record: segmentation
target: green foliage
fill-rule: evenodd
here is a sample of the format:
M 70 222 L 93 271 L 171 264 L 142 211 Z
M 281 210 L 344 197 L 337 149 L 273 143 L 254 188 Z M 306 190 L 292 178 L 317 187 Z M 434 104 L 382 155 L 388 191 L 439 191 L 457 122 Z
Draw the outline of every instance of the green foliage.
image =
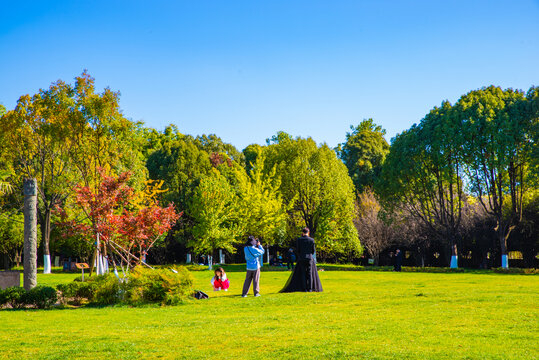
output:
M 276 175 L 276 169 L 275 167 L 266 174 L 264 167 L 265 158 L 261 150 L 256 157 L 256 161 L 251 164 L 251 170 L 249 175 L 242 169 L 236 169 L 237 186 L 239 199 L 239 216 L 244 237 L 251 235 L 262 239 L 264 243 L 271 245 L 278 243 L 282 243 L 285 237 L 287 215 L 285 206 L 279 189 L 280 182 Z
M 383 166 L 382 173 L 376 184 L 377 191 L 386 207 L 395 212 L 404 210 L 406 214 L 418 219 L 449 246 L 454 246 L 460 228 L 465 199 L 462 172 L 463 155 L 462 150 L 463 142 L 461 121 L 452 106 L 447 102 L 443 102 L 441 107 L 436 107 L 429 112 L 419 125 L 415 125 L 397 136 L 392 142 L 390 151 Z
M 24 300 L 24 296 L 26 292 L 23 287 L 10 287 L 0 291 L 0 306 L 9 306 L 13 308 L 22 308 L 25 304 Z
M 366 187 L 372 187 L 380 173 L 382 164 L 389 151 L 389 145 L 384 137 L 386 131 L 380 126 L 375 124 L 373 119 L 365 119 L 357 127 L 350 126 L 352 132 L 346 133 L 346 142 L 339 145 L 338 152 L 340 157 L 348 169 L 349 174 L 356 188 L 357 192 L 363 192 Z
M 23 214 L 19 213 L 7 214 L 9 213 L 0 213 L 0 254 L 8 254 L 10 260 L 17 263 L 21 263 L 21 255 L 24 242 L 24 218 Z
M 253 163 L 254 165 L 257 161 L 258 157 L 263 150 L 263 147 L 257 144 L 253 144 L 249 145 L 242 151 L 244 155 L 245 159 L 245 168 L 248 174 L 249 173 L 253 167 Z
M 192 295 L 193 289 L 193 279 L 189 271 L 184 267 L 176 267 L 174 272 L 167 268 L 161 269 L 151 269 L 138 267 L 130 274 L 129 281 L 128 301 L 131 303 L 160 303 L 168 305 L 175 305 L 184 302 Z
M 0 196 L 4 195 L 5 194 L 11 193 L 13 189 L 13 187 L 7 180 L 7 178 L 11 175 L 10 172 L 1 169 L 0 174 Z
M 201 180 L 199 185 L 195 190 L 194 194 L 189 206 L 189 210 L 190 214 L 194 220 L 194 226 L 192 230 L 193 238 L 188 244 L 197 253 L 211 253 L 215 250 L 221 248 L 231 252 L 235 251 L 233 246 L 238 240 L 241 233 L 238 216 L 238 203 L 236 195 L 233 189 L 225 177 L 220 174 L 218 170 L 214 169 L 209 175 Z
M 30 306 L 40 309 L 45 309 L 49 308 L 57 302 L 57 293 L 55 288 L 50 286 L 44 286 L 40 285 L 35 287 L 28 291 L 21 287 L 10 287 L 0 291 L 0 306 L 9 306 L 16 309 L 19 309 Z
M 85 301 L 92 301 L 94 297 L 95 291 L 97 287 L 97 282 L 93 281 L 80 282 L 78 281 L 74 281 L 72 282 L 58 285 L 57 289 L 60 293 L 60 299 L 63 304 L 70 303 L 74 305 L 81 305 Z
M 146 171 L 141 153 L 140 123 L 133 123 L 124 117 L 119 108 L 119 93 L 106 88 L 102 93 L 96 92 L 94 80 L 86 71 L 75 79 L 75 84 L 68 84 L 60 80 L 32 95 L 24 95 L 20 97 L 15 108 L 1 117 L 0 128 L 2 134 L 2 147 L 0 151 L 0 160 L 14 168 L 13 183 L 21 184 L 24 177 L 36 177 L 38 184 L 38 215 L 41 231 L 44 254 L 50 254 L 49 243 L 51 230 L 54 226 L 52 219 L 52 212 L 58 205 L 69 204 L 74 186 L 80 183 L 91 186 L 98 184 L 102 168 L 106 174 L 130 170 L 133 188 L 140 187 L 146 179 Z
M 162 195 L 165 202 L 173 202 L 180 208 L 185 209 L 189 202 L 200 179 L 208 174 L 212 168 L 209 159 L 209 154 L 196 145 L 192 137 L 183 135 L 177 131 L 176 127 L 168 126 L 163 133 L 154 134 L 153 146 L 157 147 L 152 151 L 147 160 L 146 164 L 151 179 L 164 181 L 163 188 L 169 190 Z
M 461 97 L 455 106 L 462 121 L 462 131 L 464 135 L 463 151 L 465 155 L 463 163 L 469 186 L 469 191 L 475 195 L 486 211 L 496 219 L 497 224 L 496 229 L 502 255 L 507 253 L 507 239 L 514 227 L 521 219 L 523 194 L 527 189 L 529 180 L 528 167 L 533 146 L 531 132 L 533 120 L 537 115 L 532 112 L 529 101 L 522 92 L 491 86 L 476 91 L 472 91 Z M 509 204 L 506 213 L 504 202 Z
M 93 301 L 98 304 L 105 305 L 110 305 L 119 303 L 124 300 L 124 294 L 128 288 L 127 282 L 121 281 L 112 274 L 108 274 L 100 277 L 96 282 L 95 292 L 93 297 Z
M 119 279 L 112 274 L 90 277 L 85 282 L 81 282 L 79 277 L 72 282 L 60 284 L 56 287 L 61 294 L 62 303 L 70 303 L 74 305 L 80 305 L 86 302 L 104 305 L 109 305 L 123 303 L 129 304 L 150 303 L 159 303 L 169 305 L 174 305 L 185 301 L 192 293 L 193 278 L 186 267 L 174 267 L 175 272 L 168 268 L 158 269 L 151 269 L 138 266 L 124 278 Z
M 34 306 L 39 309 L 45 309 L 49 308 L 56 303 L 58 299 L 56 289 L 52 287 L 48 286 L 44 286 L 38 285 L 25 293 L 23 296 L 23 300 L 26 305 Z
M 306 226 L 311 229 L 311 235 L 315 237 L 319 254 L 335 255 L 340 254 L 361 254 L 361 248 L 353 222 L 355 216 L 354 199 L 354 186 L 343 163 L 338 159 L 334 151 L 326 145 L 317 146 L 314 140 L 300 138 L 293 140 L 286 134 L 279 134 L 265 150 L 266 162 L 265 171 L 269 173 L 275 166 L 277 175 L 281 182 L 280 189 L 285 206 L 290 209 L 287 236 L 290 240 L 297 237 L 302 227 Z
M 214 134 L 208 135 L 203 135 L 195 137 L 195 143 L 199 149 L 204 151 L 209 154 L 216 153 L 222 153 L 226 154 L 229 158 L 238 164 L 243 166 L 245 162 L 245 158 L 243 153 L 238 151 L 232 144 L 228 144 L 223 142 L 221 138 L 220 138 Z

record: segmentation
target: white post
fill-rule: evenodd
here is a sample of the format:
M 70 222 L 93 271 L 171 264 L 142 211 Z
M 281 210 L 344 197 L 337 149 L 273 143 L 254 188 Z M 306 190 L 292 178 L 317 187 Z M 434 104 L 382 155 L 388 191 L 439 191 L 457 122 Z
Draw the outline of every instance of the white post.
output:
M 191 255 L 189 252 L 187 255 L 186 263 L 189 264 L 190 264 L 192 260 L 191 259 Z
M 51 272 L 51 264 L 50 255 L 44 255 L 44 268 L 43 273 L 46 274 L 50 274 Z
M 458 256 L 454 255 L 452 255 L 451 259 L 450 268 L 458 268 Z
M 213 257 L 212 255 L 208 255 L 208 266 L 209 270 L 212 270 L 213 266 Z
M 219 262 L 220 264 L 224 264 L 225 263 L 225 259 L 222 249 L 219 249 Z
M 501 264 L 502 268 L 506 268 L 507 270 L 508 266 L 508 255 L 504 254 L 506 255 L 502 255 Z
M 267 256 L 267 262 L 269 265 L 270 260 L 269 249 L 269 245 L 267 245 L 267 252 L 266 250 Z
M 96 272 L 97 275 L 103 275 L 102 261 L 101 259 L 100 244 L 99 233 L 97 233 L 97 239 L 96 243 L 97 249 L 96 263 L 97 267 Z

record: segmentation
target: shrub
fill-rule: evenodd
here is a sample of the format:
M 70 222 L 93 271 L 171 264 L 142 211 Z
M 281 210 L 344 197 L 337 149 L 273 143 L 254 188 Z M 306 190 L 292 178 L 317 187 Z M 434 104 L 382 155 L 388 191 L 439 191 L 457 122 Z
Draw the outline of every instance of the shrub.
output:
M 61 298 L 62 303 L 71 303 L 74 305 L 82 305 L 83 300 L 92 301 L 94 297 L 95 291 L 97 287 L 97 283 L 95 281 L 89 282 L 78 282 L 76 280 L 70 283 L 57 285 L 57 289 L 61 295 L 60 300 Z
M 26 292 L 23 287 L 10 287 L 0 291 L 0 306 L 10 306 L 13 308 L 20 308 L 24 307 L 25 303 L 23 298 Z
M 530 275 L 539 274 L 539 269 L 529 268 L 503 268 L 499 267 L 501 268 L 495 268 L 492 270 L 496 273 L 505 274 L 525 274 Z
M 107 274 L 109 275 L 104 275 L 99 278 L 95 280 L 95 290 L 93 298 L 94 302 L 99 304 L 108 305 L 119 303 L 123 300 L 123 295 L 125 291 L 125 283 L 120 281 L 112 274 Z
M 130 303 L 159 303 L 171 305 L 183 302 L 192 294 L 192 290 L 193 280 L 191 275 L 185 267 L 178 267 L 173 270 L 165 268 L 152 270 L 147 268 L 137 267 L 131 272 L 129 280 L 130 284 L 126 298 Z
M 58 285 L 62 301 L 80 305 L 84 299 L 96 304 L 108 305 L 120 303 L 138 304 L 143 303 L 158 303 L 171 305 L 180 303 L 191 297 L 193 281 L 191 274 L 185 267 L 174 268 L 172 272 L 170 268 L 154 269 L 135 267 L 125 279 L 118 279 L 115 275 L 111 274 L 100 276 L 89 277 L 86 282 L 81 282 L 76 279 L 71 283 Z
M 58 300 L 57 293 L 56 289 L 48 286 L 36 286 L 22 295 L 21 300 L 26 305 L 32 305 L 39 309 L 46 309 L 51 307 Z

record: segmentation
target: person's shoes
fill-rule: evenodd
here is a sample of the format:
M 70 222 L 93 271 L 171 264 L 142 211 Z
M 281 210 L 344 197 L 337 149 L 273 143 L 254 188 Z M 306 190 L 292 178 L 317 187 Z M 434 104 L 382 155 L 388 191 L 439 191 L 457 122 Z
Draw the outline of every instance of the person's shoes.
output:
M 246 295 L 242 295 L 242 298 L 246 298 L 248 296 Z
M 259 294 L 257 294 L 253 296 L 257 297 L 260 297 L 262 295 Z

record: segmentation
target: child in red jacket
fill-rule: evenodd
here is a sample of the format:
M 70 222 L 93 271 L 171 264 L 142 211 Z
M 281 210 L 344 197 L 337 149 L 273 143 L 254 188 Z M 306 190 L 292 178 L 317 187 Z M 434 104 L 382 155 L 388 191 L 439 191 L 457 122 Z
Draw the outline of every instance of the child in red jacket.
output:
M 229 285 L 229 281 L 223 268 L 220 267 L 215 270 L 215 276 L 211 279 L 211 283 L 213 287 L 214 291 L 219 291 L 221 290 L 228 291 Z

